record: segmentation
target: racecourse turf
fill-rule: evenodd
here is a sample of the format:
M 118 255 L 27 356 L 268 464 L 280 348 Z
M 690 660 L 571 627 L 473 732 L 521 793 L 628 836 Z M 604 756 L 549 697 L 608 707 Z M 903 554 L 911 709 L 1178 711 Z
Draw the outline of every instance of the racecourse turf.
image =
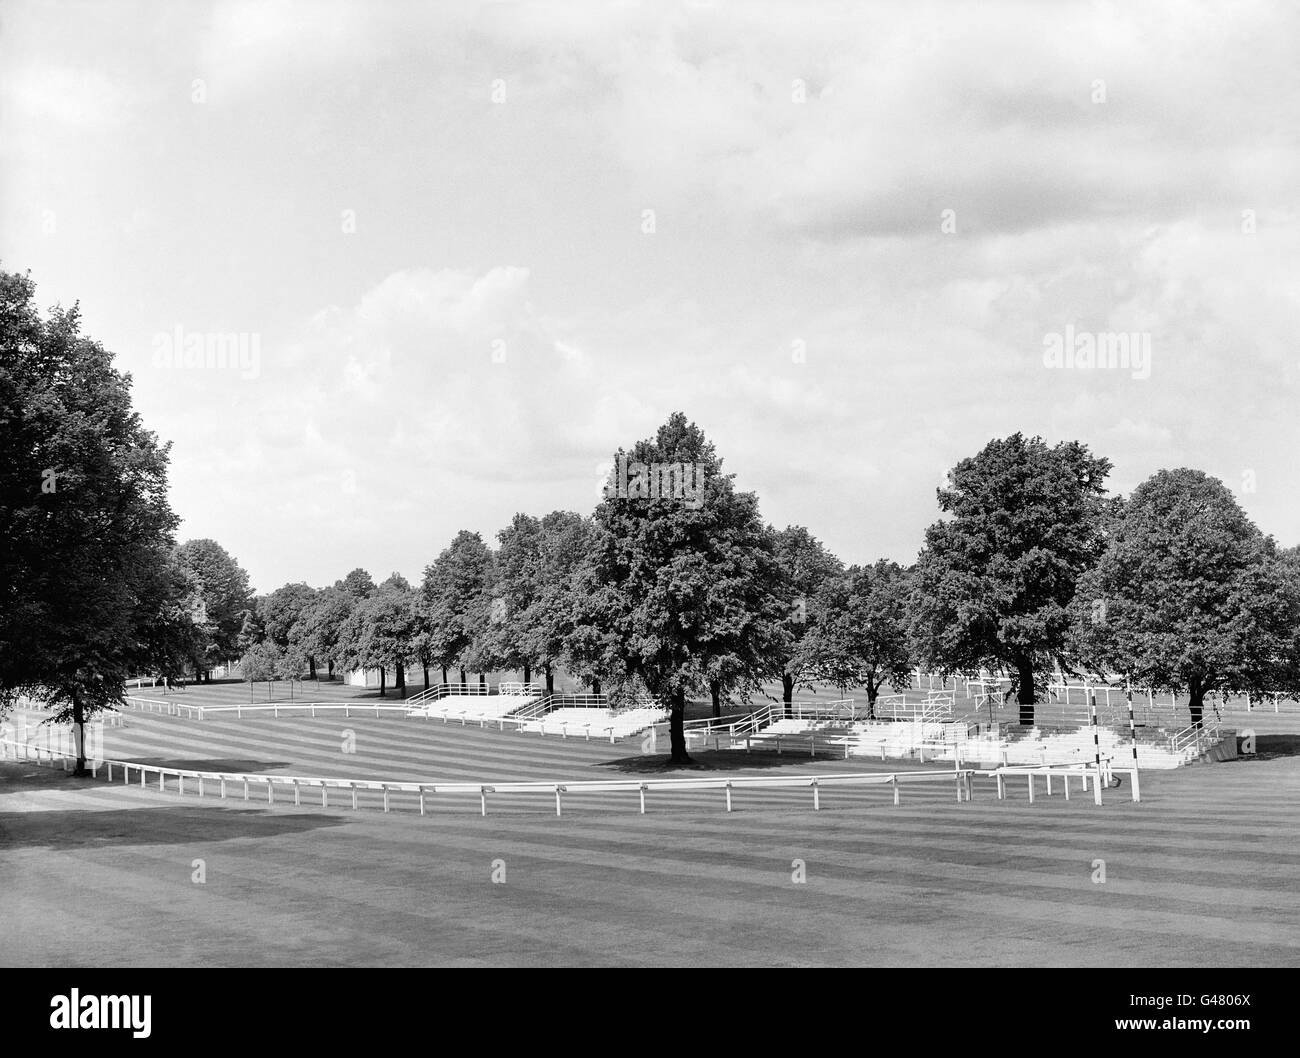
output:
M 822 790 L 822 810 L 814 813 L 808 790 L 739 791 L 728 814 L 720 790 L 651 794 L 643 817 L 634 794 L 567 794 L 561 819 L 549 795 L 494 795 L 484 819 L 476 797 L 438 796 L 421 817 L 413 797 L 394 799 L 387 815 L 374 794 L 351 807 L 285 804 L 286 798 L 199 797 L 70 776 L 25 762 L 0 764 L 0 962 L 25 965 L 878 965 L 1185 966 L 1300 965 L 1300 817 L 1300 738 L 1260 734 L 1258 758 L 1143 774 L 1141 804 L 1131 803 L 1127 786 L 1109 791 L 1101 809 L 1079 794 L 1029 800 L 1019 780 L 999 802 L 989 780 L 976 781 L 973 802 L 956 803 L 952 785 L 904 786 L 898 808 L 884 787 Z M 642 756 L 638 739 L 612 744 L 396 718 L 182 719 L 129 712 L 124 727 L 105 730 L 105 755 L 171 766 L 298 775 L 435 781 L 673 776 L 659 756 Z M 692 776 L 902 770 L 905 764 L 704 751 Z M 344 753 L 346 730 L 354 736 L 356 753 Z

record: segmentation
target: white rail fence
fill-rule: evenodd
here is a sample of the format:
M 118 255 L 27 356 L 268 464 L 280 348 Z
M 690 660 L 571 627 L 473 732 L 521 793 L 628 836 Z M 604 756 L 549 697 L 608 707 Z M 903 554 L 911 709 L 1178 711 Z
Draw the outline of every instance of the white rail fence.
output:
M 301 806 L 303 790 L 320 792 L 320 807 L 329 807 L 329 791 L 347 792 L 352 808 L 356 810 L 360 791 L 381 791 L 385 813 L 390 810 L 393 793 L 415 794 L 418 798 L 420 815 L 426 814 L 428 797 L 473 794 L 480 796 L 481 814 L 486 816 L 488 794 L 546 793 L 554 795 L 557 816 L 562 815 L 562 798 L 565 793 L 637 793 L 641 813 L 645 815 L 648 792 L 719 790 L 724 794 L 727 812 L 733 811 L 733 792 L 745 790 L 810 789 L 815 810 L 821 810 L 821 790 L 832 787 L 890 786 L 894 805 L 900 804 L 900 786 L 911 784 L 954 783 L 957 802 L 971 801 L 973 769 L 817 775 L 813 776 L 706 778 L 644 780 L 581 780 L 566 782 L 471 782 L 429 783 L 213 772 L 98 758 L 87 761 L 95 778 L 102 768 L 108 783 L 119 773 L 124 785 L 131 785 L 134 772 L 142 789 L 156 785 L 157 791 L 184 794 L 186 780 L 190 780 L 197 796 L 202 797 L 210 790 L 225 800 L 233 789 L 249 802 L 255 787 L 265 787 L 267 804 L 276 804 L 276 789 L 292 791 L 294 806 Z M 12 748 L 15 759 L 32 759 L 32 747 L 11 739 L 0 739 L 6 758 Z M 66 772 L 75 756 L 53 752 L 48 759 L 51 764 L 60 758 Z M 41 747 L 35 747 L 39 764 Z

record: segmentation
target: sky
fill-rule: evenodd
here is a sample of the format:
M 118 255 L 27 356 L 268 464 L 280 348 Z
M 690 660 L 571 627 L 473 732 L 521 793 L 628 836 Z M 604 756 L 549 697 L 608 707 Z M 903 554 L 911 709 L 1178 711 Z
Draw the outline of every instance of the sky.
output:
M 32 274 L 42 306 L 80 302 L 84 332 L 115 352 L 145 424 L 171 445 L 171 499 L 183 538 L 213 537 L 238 559 L 262 593 L 287 582 L 332 583 L 357 566 L 414 580 L 463 527 L 494 540 L 516 511 L 593 510 L 610 460 L 680 410 L 701 427 L 770 523 L 805 525 L 847 563 L 915 559 L 947 468 L 1012 432 L 1082 442 L 1114 463 L 1109 486 L 1124 495 L 1158 469 L 1191 465 L 1221 479 L 1264 532 L 1300 544 L 1300 125 L 1300 7 L 1247 1 L 1147 3 L 689 3 L 99 2 L 0 1 L 0 268 Z

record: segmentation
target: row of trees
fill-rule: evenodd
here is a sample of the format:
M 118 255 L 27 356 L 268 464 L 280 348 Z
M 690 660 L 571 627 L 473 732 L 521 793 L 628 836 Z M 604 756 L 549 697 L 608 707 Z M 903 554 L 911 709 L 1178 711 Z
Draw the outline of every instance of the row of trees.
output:
M 704 433 L 677 413 L 656 435 L 617 455 L 642 466 L 703 465 L 703 503 L 611 495 L 588 517 L 558 511 L 540 519 L 518 513 L 491 550 L 478 534 L 463 530 L 427 569 L 418 590 L 395 575 L 349 608 L 338 587 L 314 594 L 304 585 L 287 585 L 267 598 L 266 638 L 300 670 L 318 660 L 354 667 L 421 665 L 465 670 L 543 672 L 549 689 L 558 668 L 618 697 L 647 692 L 670 702 L 676 733 L 687 700 L 709 694 L 717 713 L 724 698 L 746 701 L 779 681 L 787 707 L 796 690 L 821 683 L 866 689 L 870 709 L 885 686 L 904 687 L 915 665 L 948 675 L 985 668 L 1008 673 L 1022 723 L 1031 724 L 1051 674 L 1122 673 L 1138 685 L 1187 693 L 1196 723 L 1211 692 L 1296 691 L 1300 617 L 1300 559 L 1258 532 L 1223 484 L 1194 469 L 1160 471 L 1123 500 L 1104 491 L 1111 464 L 1075 441 L 1052 446 L 1018 435 L 993 441 L 954 468 L 938 497 L 941 514 L 911 568 L 886 560 L 847 568 L 803 526 L 777 530 L 762 521 L 754 495 L 737 491 Z M 674 757 L 684 760 L 684 749 L 674 737 Z
M 1075 441 L 1052 446 L 1018 435 L 993 441 L 953 469 L 915 565 L 906 569 L 887 561 L 847 569 L 803 527 L 776 530 L 762 520 L 755 495 L 737 490 L 710 441 L 680 413 L 614 460 L 654 488 L 611 488 L 592 514 L 516 515 L 491 549 L 477 533 L 462 531 L 426 569 L 418 589 L 396 574 L 377 586 L 359 569 L 327 590 L 291 584 L 254 601 L 246 574 L 210 539 L 174 546 L 175 517 L 166 500 L 167 452 L 130 409 L 129 385 L 101 346 L 80 336 L 76 308 L 40 319 L 29 278 L 0 274 L 0 443 L 8 454 L 0 474 L 0 697 L 38 692 L 74 723 L 122 698 L 128 674 L 210 668 L 220 659 L 243 655 L 249 672 L 420 666 L 475 671 L 517 670 L 552 681 L 560 668 L 619 699 L 648 692 L 671 707 L 672 759 L 687 760 L 681 726 L 687 700 L 704 695 L 746 701 L 777 680 L 787 704 L 797 688 L 819 682 L 867 686 L 869 700 L 915 664 L 949 674 L 984 667 L 1008 672 L 1026 724 L 1052 670 L 1118 672 L 1140 685 L 1188 693 L 1196 720 L 1214 691 L 1297 692 L 1300 559 L 1258 532 L 1221 482 L 1189 469 L 1160 471 L 1125 500 L 1105 493 L 1110 464 Z M 689 497 L 670 490 L 672 467 L 697 483 Z

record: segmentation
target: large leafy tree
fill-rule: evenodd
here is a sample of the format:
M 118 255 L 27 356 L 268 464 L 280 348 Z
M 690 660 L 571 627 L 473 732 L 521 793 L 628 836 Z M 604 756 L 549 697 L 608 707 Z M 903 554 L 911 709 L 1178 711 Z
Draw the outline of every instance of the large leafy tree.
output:
M 293 648 L 301 652 L 307 663 L 310 678 L 316 678 L 316 656 L 312 646 L 310 634 L 310 615 L 314 608 L 317 591 L 304 583 L 291 583 L 278 588 L 267 596 L 260 607 L 266 636 L 283 650 Z
M 581 671 L 582 641 L 577 632 L 576 618 L 581 609 L 577 606 L 578 577 L 587 559 L 594 530 L 592 519 L 567 511 L 554 511 L 541 518 L 537 555 L 538 567 L 533 574 L 535 593 L 522 621 L 527 642 L 526 650 L 536 659 L 536 664 L 545 677 L 547 693 L 553 692 L 555 671 L 561 665 L 592 682 L 598 678 L 594 671 Z
M 390 665 L 396 670 L 398 691 L 405 689 L 404 668 L 413 656 L 412 644 L 416 631 L 412 618 L 411 593 L 387 583 L 358 603 L 341 630 L 339 636 L 341 656 L 346 666 L 357 669 L 378 669 L 380 673 L 380 697 L 386 695 L 386 671 Z
M 368 572 L 359 567 L 351 571 L 341 580 L 335 583 L 335 587 L 347 592 L 356 599 L 364 599 L 374 592 L 376 585 Z
M 303 643 L 311 656 L 327 665 L 328 676 L 333 679 L 335 665 L 341 663 L 340 637 L 342 630 L 358 603 L 357 597 L 339 587 L 328 587 L 316 593 L 310 608 L 303 617 L 305 624 Z
M 867 567 L 852 566 L 843 574 L 828 578 L 816 595 L 813 608 L 816 620 L 801 644 L 799 663 L 817 679 L 830 681 L 842 689 L 852 685 L 864 686 L 868 696 L 868 717 L 872 719 L 879 692 L 886 683 L 896 688 L 908 686 L 912 668 L 906 616 L 908 592 L 908 573 L 896 562 L 882 559 Z
M 786 609 L 780 626 L 785 635 L 774 640 L 774 666 L 781 679 L 785 714 L 792 715 L 792 699 L 797 688 L 810 685 L 811 670 L 807 663 L 810 656 L 801 646 L 817 619 L 813 599 L 828 580 L 843 573 L 842 562 L 803 526 L 790 526 L 774 533 L 776 554 L 781 572 L 781 593 Z
M 210 669 L 220 661 L 236 657 L 241 653 L 239 640 L 244 627 L 244 614 L 255 606 L 247 574 L 221 545 L 209 538 L 186 541 L 178 550 L 179 560 L 198 586 L 206 615 L 208 636 L 203 653 L 194 659 L 196 670 L 201 677 L 206 677 Z
M 1201 725 L 1206 696 L 1213 692 L 1295 691 L 1292 662 L 1299 609 L 1295 585 L 1273 544 L 1248 518 L 1224 484 L 1196 469 L 1161 470 L 1138 487 L 1130 497 L 1096 568 L 1082 577 L 1073 616 L 1082 648 L 1098 667 L 1121 674 L 1139 685 L 1189 694 L 1192 724 Z
M 173 534 L 177 521 L 165 496 L 168 448 L 146 429 L 131 404 L 130 376 L 115 371 L 109 351 L 80 333 L 79 310 L 54 308 L 45 320 L 34 305 L 35 287 L 29 277 L 0 272 L 0 487 L 0 708 L 9 708 L 20 693 L 42 696 L 54 707 L 56 720 L 73 722 L 79 748 L 78 772 L 84 771 L 84 722 L 124 698 L 126 677 L 141 669 L 168 670 L 195 636 L 193 586 L 173 556 Z
M 1075 441 L 1049 447 L 1039 438 L 1027 439 L 1018 433 L 1008 438 L 991 440 L 979 454 L 961 461 L 949 474 L 950 487 L 937 490 L 941 510 L 948 516 L 926 529 L 926 544 L 915 567 L 909 610 L 909 625 L 918 659 L 945 674 L 987 667 L 1008 672 L 1019 704 L 1021 725 L 1034 723 L 1034 707 L 1055 661 L 1072 668 L 1069 608 L 1080 576 L 1095 564 L 1105 545 L 1105 528 L 1113 515 L 1113 502 L 1104 497 L 1104 481 L 1112 465 Z
M 462 682 L 466 665 L 474 661 L 470 649 L 485 629 L 491 615 L 491 594 L 493 587 L 493 565 L 491 552 L 478 533 L 462 530 L 425 570 L 421 590 L 424 611 L 432 641 L 438 644 L 447 663 L 460 665 Z
M 495 554 L 496 587 L 491 600 L 486 635 L 493 658 L 501 668 L 522 671 L 524 682 L 531 682 L 532 668 L 537 658 L 536 645 L 529 633 L 529 615 L 544 587 L 541 556 L 542 526 L 539 518 L 517 512 L 509 526 L 497 533 L 499 546 Z
M 722 461 L 699 428 L 675 412 L 655 435 L 616 455 L 615 467 L 626 467 L 643 483 L 647 472 L 662 474 L 675 466 L 701 488 L 645 491 L 611 487 L 594 514 L 595 532 L 588 563 L 579 582 L 580 624 L 587 629 L 600 666 L 617 689 L 642 685 L 670 706 L 671 762 L 689 763 L 682 729 L 687 699 L 708 688 L 711 659 L 728 656 L 739 660 L 743 676 L 755 684 L 769 668 L 773 629 L 785 613 L 772 537 L 760 518 L 755 495 L 735 490 L 732 476 L 722 473 Z

